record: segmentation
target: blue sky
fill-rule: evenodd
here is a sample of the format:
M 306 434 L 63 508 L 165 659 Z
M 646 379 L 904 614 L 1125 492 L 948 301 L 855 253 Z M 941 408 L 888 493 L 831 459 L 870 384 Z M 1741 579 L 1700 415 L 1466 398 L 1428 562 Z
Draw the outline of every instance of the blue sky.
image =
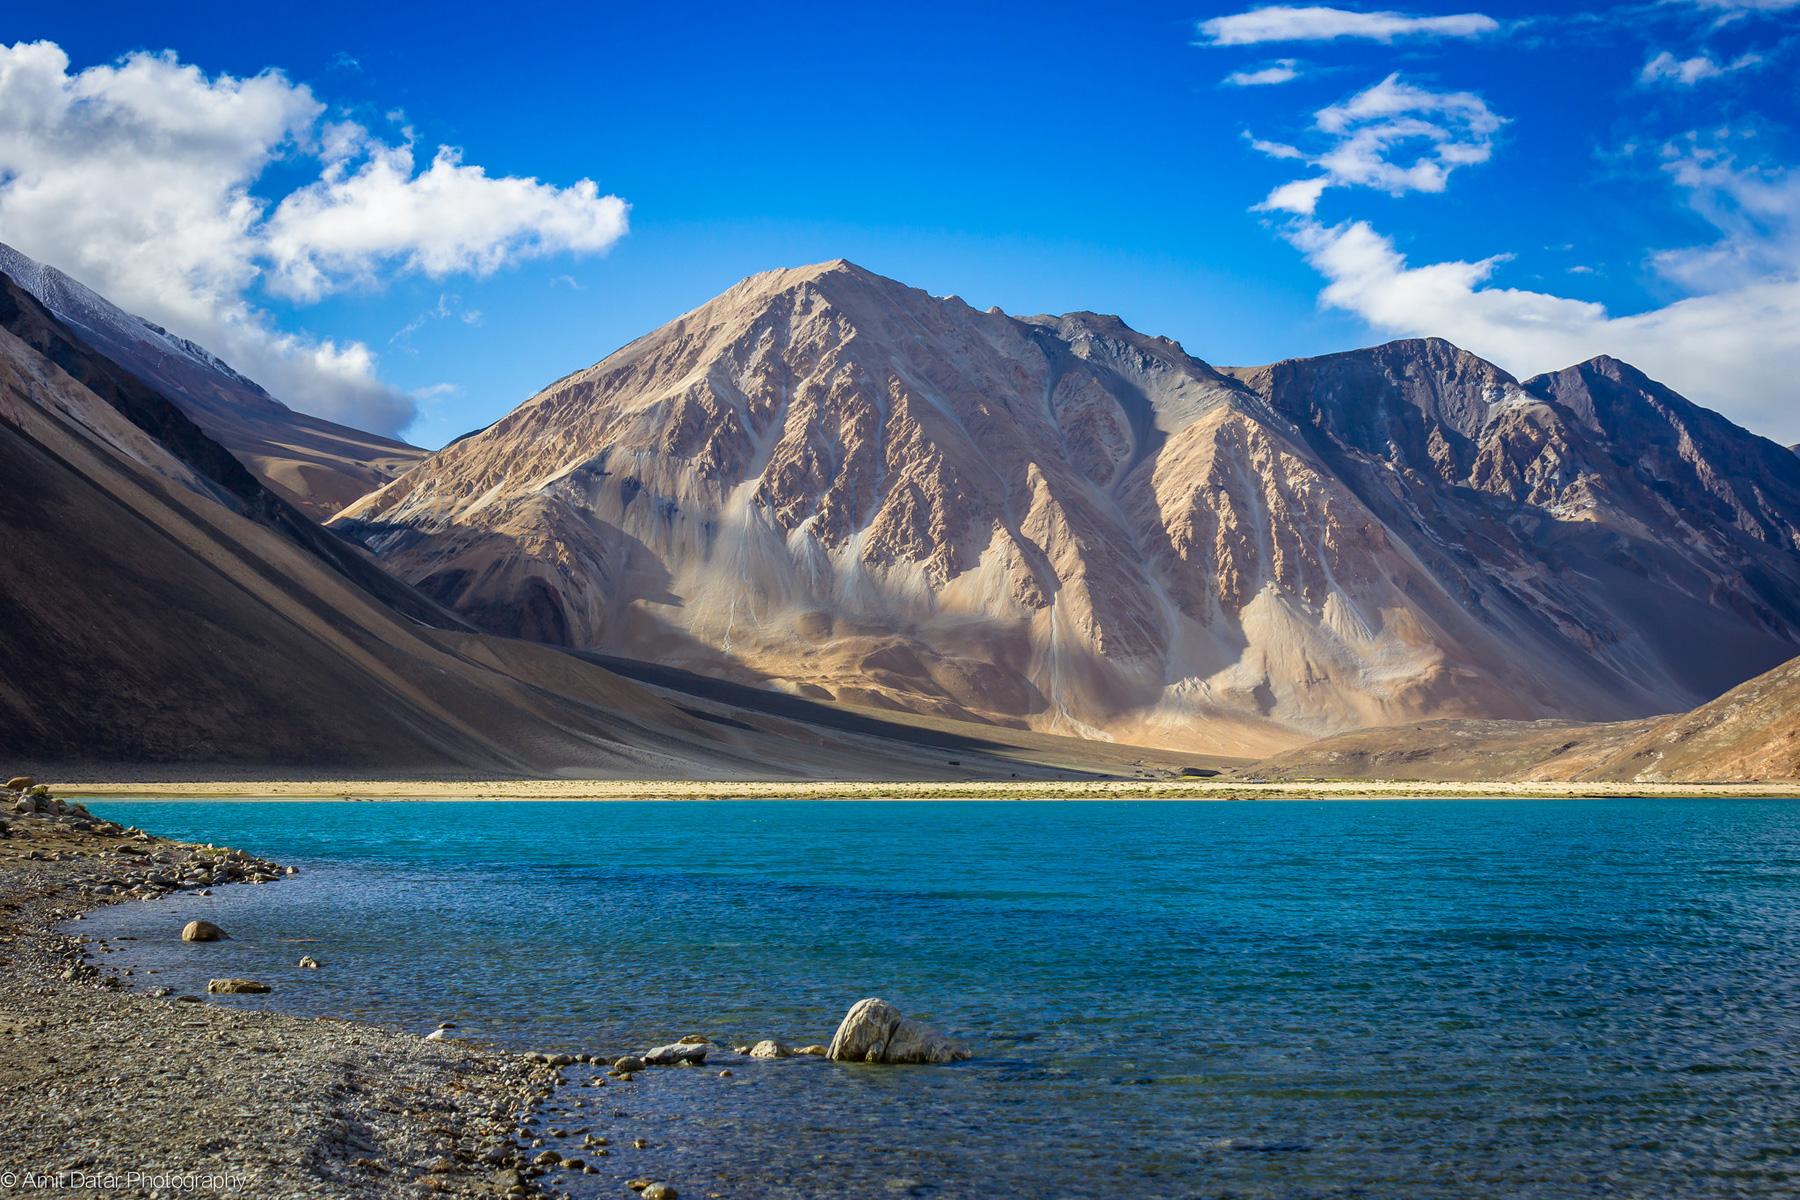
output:
M 1613 352 L 1771 437 L 1800 442 L 1800 118 L 1800 5 L 1794 0 L 1668 0 L 1566 11 L 1516 4 L 1247 5 L 739 6 L 440 6 L 429 15 L 382 5 L 12 4 L 1 17 L 0 238 L 222 352 L 292 403 L 437 446 L 755 271 L 842 256 L 925 289 L 1020 313 L 1101 309 L 1223 364 L 1345 349 L 1402 334 L 1442 333 L 1522 375 Z

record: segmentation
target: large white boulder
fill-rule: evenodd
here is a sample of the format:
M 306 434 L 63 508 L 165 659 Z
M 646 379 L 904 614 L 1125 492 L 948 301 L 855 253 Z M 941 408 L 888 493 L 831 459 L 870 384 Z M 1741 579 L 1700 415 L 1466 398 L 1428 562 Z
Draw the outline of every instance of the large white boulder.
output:
M 972 1055 L 968 1046 L 945 1036 L 921 1022 L 906 1017 L 896 1008 L 880 998 L 866 998 L 852 1006 L 840 1024 L 827 1051 L 832 1060 L 850 1062 L 935 1064 L 969 1059 Z

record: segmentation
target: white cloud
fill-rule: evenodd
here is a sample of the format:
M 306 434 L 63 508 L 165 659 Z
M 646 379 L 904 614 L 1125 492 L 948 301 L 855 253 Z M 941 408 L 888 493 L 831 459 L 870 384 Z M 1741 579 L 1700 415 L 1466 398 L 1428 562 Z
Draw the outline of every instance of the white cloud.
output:
M 1330 177 L 1318 177 L 1312 179 L 1293 181 L 1277 188 L 1257 207 L 1257 211 L 1275 211 L 1309 216 L 1315 212 L 1320 197 L 1331 182 Z
M 1278 85 L 1292 81 L 1299 75 L 1295 59 L 1282 59 L 1268 66 L 1256 70 L 1233 72 L 1225 77 L 1224 82 L 1229 85 L 1242 87 Z
M 1785 442 L 1800 440 L 1800 411 L 1794 400 L 1793 380 L 1800 377 L 1800 259 L 1790 259 L 1783 270 L 1741 277 L 1723 287 L 1637 314 L 1615 315 L 1600 304 L 1492 284 L 1493 274 L 1510 256 L 1411 265 L 1390 240 L 1362 221 L 1330 226 L 1302 218 L 1287 233 L 1327 281 L 1321 303 L 1359 315 L 1383 335 L 1442 336 L 1522 377 L 1570 365 L 1605 352 L 1632 364 L 1698 402 L 1716 408 L 1751 429 Z M 1800 204 L 1786 214 L 1789 235 L 1800 220 Z M 1731 257 L 1739 261 L 1757 256 L 1743 247 Z M 1780 254 L 1778 239 L 1759 252 Z
M 1389 42 L 1402 38 L 1425 37 L 1473 38 L 1498 31 L 1499 22 L 1479 12 L 1440 16 L 1417 16 L 1389 11 L 1363 12 L 1324 6 L 1270 6 L 1199 22 L 1198 30 L 1208 44 L 1221 46 L 1303 41 L 1325 41 L 1350 38 Z
M 1303 151 L 1289 144 L 1260 139 L 1246 131 L 1243 135 L 1254 150 L 1268 157 L 1285 160 L 1304 160 L 1306 156 Z
M 273 286 L 281 293 L 305 300 L 369 279 L 384 268 L 396 268 L 438 279 L 454 274 L 487 275 L 509 263 L 562 251 L 595 252 L 606 250 L 626 232 L 626 204 L 616 196 L 601 196 L 591 179 L 561 189 L 532 178 L 491 178 L 480 166 L 464 165 L 457 150 L 440 146 L 428 169 L 415 174 L 411 146 L 387 146 L 366 140 L 353 151 L 328 163 L 322 178 L 285 196 L 266 224 L 266 248 L 274 267 Z
M 1281 185 L 1258 208 L 1311 214 L 1326 187 L 1365 186 L 1395 194 L 1443 191 L 1453 170 L 1486 161 L 1491 157 L 1493 135 L 1505 124 L 1478 95 L 1467 92 L 1438 92 L 1408 84 L 1393 73 L 1379 83 L 1315 114 L 1314 128 L 1331 139 L 1323 150 L 1311 156 L 1271 152 L 1265 146 L 1287 149 L 1281 143 L 1251 143 L 1273 157 L 1301 157 L 1324 172 L 1323 176 Z
M 1692 0 L 1702 7 L 1725 10 L 1731 12 L 1770 12 L 1783 11 L 1800 6 L 1800 0 Z
M 1677 59 L 1671 52 L 1664 50 L 1648 60 L 1640 72 L 1640 82 L 1647 84 L 1668 83 L 1691 87 L 1704 80 L 1715 78 L 1758 65 L 1764 60 L 1759 54 L 1747 53 L 1728 63 L 1722 63 L 1704 53 L 1685 59 Z
M 1730 153 L 1692 134 L 1663 148 L 1664 169 L 1678 186 L 1684 189 L 1692 207 L 1720 231 L 1721 237 L 1709 245 L 1658 252 L 1651 261 L 1660 272 L 1692 291 L 1717 291 L 1739 287 L 1771 276 L 1800 275 L 1800 171 L 1740 166 Z
M 296 408 L 385 432 L 400 431 L 415 415 L 415 399 L 380 380 L 375 354 L 365 345 L 283 329 L 252 298 L 267 269 L 285 293 L 304 300 L 397 273 L 487 273 L 508 262 L 558 249 L 588 252 L 602 249 L 624 231 L 624 204 L 585 181 L 560 189 L 533 179 L 494 178 L 441 149 L 425 172 L 412 173 L 410 146 L 387 147 L 354 124 L 325 122 L 325 107 L 307 87 L 271 70 L 250 78 L 206 74 L 168 54 L 134 53 L 116 63 L 71 72 L 66 52 L 51 42 L 0 45 L 0 240 L 66 271 L 124 307 L 208 347 Z M 252 190 L 277 161 L 291 169 L 318 162 L 320 177 L 270 207 Z
M 410 350 L 410 338 L 431 322 L 453 318 L 466 325 L 473 326 L 481 324 L 483 317 L 481 310 L 464 307 L 459 296 L 449 293 L 440 293 L 436 303 L 430 308 L 418 314 L 390 336 L 389 343 Z

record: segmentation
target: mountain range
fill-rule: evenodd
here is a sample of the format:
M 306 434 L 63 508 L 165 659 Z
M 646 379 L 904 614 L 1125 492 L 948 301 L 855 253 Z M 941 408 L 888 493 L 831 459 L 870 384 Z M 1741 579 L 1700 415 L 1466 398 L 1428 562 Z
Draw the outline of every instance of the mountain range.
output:
M 1005 741 L 836 713 L 800 701 L 776 712 L 642 685 L 559 649 L 484 634 L 385 572 L 366 552 L 318 525 L 249 471 L 163 390 L 176 375 L 141 376 L 107 357 L 11 278 L 0 273 L 0 617 L 0 742 L 15 763 L 135 770 L 322 772 L 659 778 L 1070 778 L 1094 772 L 1077 743 Z M 1103 771 L 1127 769 L 1124 755 L 1098 763 Z M 1198 761 L 1168 759 L 1165 770 Z
M 681 666 L 828 700 L 1100 739 L 1256 757 L 1346 730 L 1432 718 L 1619 720 L 1690 708 L 1800 652 L 1800 458 L 1607 357 L 1524 381 L 1441 340 L 1425 339 L 1253 368 L 1218 368 L 1097 313 L 1017 317 L 924 293 L 842 261 L 757 275 L 590 367 L 555 382 L 491 426 L 436 453 L 333 519 L 422 592 L 491 632 Z
M 1800 776 L 1800 459 L 1607 357 L 1525 381 L 1435 338 L 1259 367 L 1216 367 L 1098 313 L 1017 317 L 914 290 L 843 261 L 757 275 L 433 455 L 292 412 L 205 350 L 135 318 L 67 277 L 7 250 L 0 258 L 0 646 L 0 742 L 57 761 L 376 765 L 415 772 L 742 777 L 1031 778 L 1246 770 L 1276 778 L 1367 774 L 1592 779 Z

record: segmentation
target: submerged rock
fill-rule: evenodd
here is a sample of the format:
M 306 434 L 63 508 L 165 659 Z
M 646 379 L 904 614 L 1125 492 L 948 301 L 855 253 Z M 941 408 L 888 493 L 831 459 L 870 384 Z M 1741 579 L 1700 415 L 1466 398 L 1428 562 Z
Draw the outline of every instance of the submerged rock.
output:
M 303 956 L 298 960 L 297 967 L 305 969 L 320 969 L 320 965 L 319 961 L 311 956 Z
M 266 994 L 272 990 L 269 985 L 253 980 L 238 978 L 214 979 L 209 981 L 207 989 L 210 994 Z
M 779 1059 L 789 1057 L 794 1053 L 789 1047 L 778 1041 L 770 1039 L 765 1039 L 754 1044 L 749 1051 L 749 1056 L 753 1058 L 766 1059 Z
M 210 942 L 227 939 L 229 935 L 220 927 L 210 921 L 202 920 L 194 920 L 187 923 L 181 931 L 181 940 L 185 942 Z
M 905 1017 L 897 1008 L 878 998 L 866 998 L 852 1006 L 838 1028 L 828 1049 L 828 1055 L 832 1060 L 850 1062 L 935 1064 L 969 1059 L 972 1055 L 968 1047 L 913 1019 Z

